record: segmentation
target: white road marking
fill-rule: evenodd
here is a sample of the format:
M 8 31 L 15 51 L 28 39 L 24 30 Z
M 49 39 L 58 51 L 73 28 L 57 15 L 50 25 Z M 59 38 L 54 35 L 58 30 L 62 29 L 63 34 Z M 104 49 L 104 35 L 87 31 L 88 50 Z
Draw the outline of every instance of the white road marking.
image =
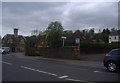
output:
M 69 76 L 61 76 L 57 78 L 64 79 L 62 78 L 67 78 Z
M 101 71 L 94 71 L 92 72 L 96 72 L 96 73 Z
M 36 71 L 47 74 L 47 72 L 39 70 L 36 70 Z
M 2 61 L 1 62 L 5 64 L 11 65 L 13 64 L 8 62 Z
M 48 74 L 54 76 L 59 76 L 56 74 L 47 72 L 39 70 L 38 70 L 31 68 L 25 66 L 21 66 L 21 68 L 30 69 L 28 70 L 36 71 L 41 73 Z
M 105 73 L 107 72 L 96 71 L 92 71 L 95 73 Z
M 30 69 L 28 70 L 37 71 L 35 69 L 23 66 L 21 66 L 21 68 Z
M 47 73 L 47 74 L 55 76 L 59 76 L 57 74 L 49 73 Z
M 82 80 L 71 79 L 67 78 L 66 80 L 75 81 L 86 82 Z
M 42 72 L 40 73 L 48 74 L 54 76 L 59 76 L 56 74 L 47 72 L 35 69 L 28 67 L 24 66 L 20 66 L 21 68 L 28 69 L 33 71 Z M 66 77 L 69 77 L 65 75 L 63 76 L 57 77 L 60 79 L 64 79 L 65 77 L 66 80 L 73 81 L 86 82 L 86 81 L 74 79 L 70 79 Z M 0 61 L 0 62 L 10 65 L 12 65 L 12 63 L 7 62 L 3 61 Z M 92 71 L 95 72 L 101 72 L 99 71 Z M 93 82 L 87 82 L 90 83 L 95 83 Z
M 87 81 L 74 79 L 66 78 L 66 80 L 72 81 L 76 81 L 88 83 L 95 83 L 93 82 L 87 82 Z

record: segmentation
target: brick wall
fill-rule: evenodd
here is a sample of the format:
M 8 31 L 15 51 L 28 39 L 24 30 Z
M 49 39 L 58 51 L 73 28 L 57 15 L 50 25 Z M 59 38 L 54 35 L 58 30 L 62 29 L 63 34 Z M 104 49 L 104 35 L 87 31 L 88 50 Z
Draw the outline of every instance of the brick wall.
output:
M 27 48 L 26 51 L 26 55 L 32 54 L 32 52 L 39 51 L 40 54 L 45 57 L 56 58 L 70 59 L 79 59 L 79 55 L 78 52 L 77 47 L 68 47 L 54 48 L 43 47 L 41 48 Z
M 78 49 L 76 45 L 75 47 L 68 47 L 54 48 L 45 47 L 39 48 L 27 48 L 26 51 L 26 55 L 31 55 L 32 53 L 34 57 L 36 54 L 35 55 L 36 51 L 39 52 L 39 54 L 45 57 L 53 58 L 57 58 L 70 59 L 80 59 L 79 53 L 77 49 Z M 111 48 L 107 49 L 109 48 L 91 48 L 89 47 L 83 48 L 84 47 L 80 48 L 80 55 L 85 54 L 96 54 L 107 53 L 111 50 L 113 50 Z

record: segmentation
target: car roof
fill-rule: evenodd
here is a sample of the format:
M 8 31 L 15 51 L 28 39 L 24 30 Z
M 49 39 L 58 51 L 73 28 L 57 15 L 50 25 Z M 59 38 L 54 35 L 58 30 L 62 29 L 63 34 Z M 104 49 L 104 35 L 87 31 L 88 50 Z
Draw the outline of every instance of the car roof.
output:
M 8 47 L 1 47 L 4 48 L 10 48 Z
M 8 47 L 1 47 L 4 48 L 10 48 Z
M 120 48 L 116 49 L 112 49 L 112 51 L 116 50 L 120 50 Z

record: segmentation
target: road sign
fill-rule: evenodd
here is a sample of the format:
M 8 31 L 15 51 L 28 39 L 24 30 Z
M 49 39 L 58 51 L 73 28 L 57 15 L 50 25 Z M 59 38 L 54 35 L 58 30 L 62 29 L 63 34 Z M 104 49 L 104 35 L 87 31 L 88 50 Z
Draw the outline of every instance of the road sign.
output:
M 64 40 L 68 37 L 65 36 L 60 37 L 63 39 L 63 48 L 64 46 Z
M 60 37 L 63 39 L 66 39 L 66 37 L 64 36 Z
M 79 44 L 80 42 L 80 38 L 76 38 L 75 42 L 76 40 L 76 44 Z

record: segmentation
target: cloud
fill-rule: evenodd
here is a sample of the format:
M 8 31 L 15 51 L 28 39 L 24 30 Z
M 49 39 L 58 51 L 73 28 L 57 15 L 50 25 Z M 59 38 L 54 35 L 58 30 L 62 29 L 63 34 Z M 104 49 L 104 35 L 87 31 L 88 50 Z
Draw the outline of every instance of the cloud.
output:
M 3 31 L 3 35 L 4 35 L 8 33 L 12 33 L 12 29 L 16 26 L 19 30 L 20 34 L 25 35 L 30 35 L 31 30 L 38 29 L 43 31 L 46 29 L 50 22 L 55 21 L 57 21 L 56 20 L 61 22 L 65 30 L 73 30 L 81 29 L 79 30 L 90 28 L 90 27 L 94 27 L 97 32 L 99 29 L 108 28 L 118 28 L 118 24 L 117 20 L 118 16 L 118 3 L 116 2 L 3 2 L 2 8 L 3 12 L 2 10 Z
M 86 3 L 88 4 L 84 3 L 82 4 L 84 5 L 81 5 L 77 3 L 73 4 L 75 5 L 71 5 L 74 6 L 70 8 L 69 12 L 69 16 L 65 17 L 68 18 L 70 18 L 69 22 L 65 25 L 69 25 L 69 28 L 71 25 L 71 29 L 73 27 L 75 28 L 73 29 L 78 29 L 76 28 L 75 27 L 81 28 L 84 28 L 93 27 L 97 29 L 101 28 L 105 28 L 106 27 L 110 28 L 114 27 L 117 28 L 117 21 L 118 15 L 117 10 L 116 6 L 117 8 L 117 4 L 113 3 Z

